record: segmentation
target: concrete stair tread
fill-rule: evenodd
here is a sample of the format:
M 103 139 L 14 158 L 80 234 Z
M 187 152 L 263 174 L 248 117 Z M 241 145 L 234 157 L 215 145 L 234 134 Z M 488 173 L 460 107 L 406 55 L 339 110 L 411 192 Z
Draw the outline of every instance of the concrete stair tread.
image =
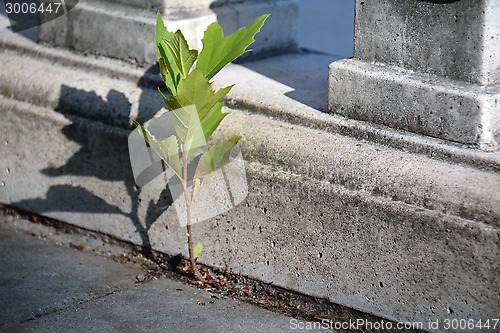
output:
M 248 153 L 258 160 L 318 179 L 341 184 L 346 187 L 397 200 L 404 197 L 406 203 L 413 204 L 481 221 L 498 222 L 497 213 L 489 210 L 497 199 L 495 193 L 472 195 L 486 179 L 493 183 L 498 180 L 498 174 L 480 170 L 500 170 L 500 152 L 483 152 L 446 145 L 442 148 L 452 153 L 457 152 L 456 159 L 464 158 L 465 166 L 430 159 L 425 155 L 409 155 L 403 150 L 379 145 L 377 141 L 371 143 L 337 133 L 336 129 L 353 127 L 364 128 L 363 124 L 349 124 L 348 120 L 326 114 L 320 111 L 325 106 L 326 92 L 323 88 L 326 84 L 326 67 L 333 57 L 319 54 L 290 54 L 247 63 L 230 65 L 215 78 L 217 85 L 223 86 L 237 82 L 228 99 L 228 105 L 279 118 L 275 120 L 256 115 L 235 112 L 229 133 L 235 131 L 253 139 L 268 141 L 268 146 L 281 150 L 287 157 L 286 146 L 295 145 L 294 153 L 284 159 L 282 154 L 278 159 L 275 152 L 256 152 L 250 138 L 247 145 Z M 5 32 L 0 37 L 0 42 L 12 49 L 0 55 L 2 62 L 7 65 L 0 75 L 2 87 L 5 96 L 80 117 L 124 128 L 130 128 L 130 116 L 142 122 L 150 118 L 163 107 L 163 102 L 156 90 L 138 84 L 144 69 L 137 68 L 118 60 L 87 57 L 65 51 L 42 47 Z M 434 189 L 432 194 L 395 191 L 399 183 L 391 179 L 407 179 L 406 173 L 413 174 L 414 185 L 420 184 L 423 190 L 431 185 Z M 460 214 L 461 207 L 471 196 L 478 200 L 476 206 L 485 209 L 479 216 Z M 150 72 L 141 78 L 151 87 L 162 84 L 158 77 Z M 437 169 L 443 174 L 453 174 L 453 186 L 446 180 L 440 186 L 436 179 Z M 290 139 L 299 133 L 310 139 L 298 144 Z M 382 131 L 381 139 L 385 136 L 397 137 L 398 133 L 376 128 L 372 131 Z M 420 137 L 418 144 L 423 145 L 430 141 L 432 148 L 440 145 L 431 139 Z M 40 78 L 27 83 L 23 75 L 28 67 L 31 75 Z M 281 137 L 272 129 L 278 125 L 290 138 Z M 419 175 L 404 165 L 419 165 Z M 320 168 L 300 167 L 312 162 Z M 69 66 L 61 66 L 59 60 L 65 58 Z M 367 163 L 362 162 L 366 156 L 375 156 Z M 287 75 L 292 68 L 298 68 L 294 74 Z M 341 172 L 336 174 L 333 166 L 340 168 Z M 475 169 L 474 162 L 479 162 L 480 169 Z M 259 124 L 254 130 L 250 124 Z M 315 151 L 311 152 L 309 148 L 314 146 Z M 271 135 L 266 134 L 265 126 Z M 342 156 L 340 162 L 336 156 Z M 314 119 L 314 124 L 307 122 Z
M 333 55 L 307 54 L 289 54 L 256 61 L 230 65 L 217 76 L 215 82 L 218 87 L 236 83 L 226 103 L 233 108 L 245 109 L 279 119 L 289 123 L 341 134 L 389 146 L 448 160 L 455 163 L 463 163 L 497 171 L 500 170 L 500 152 L 484 152 L 451 142 L 393 129 L 324 113 L 327 96 L 327 67 L 330 62 L 336 60 Z M 24 55 L 54 63 L 58 63 L 81 72 L 93 73 L 105 81 L 108 77 L 126 82 L 122 84 L 130 84 L 131 89 L 141 86 L 155 89 L 163 84 L 154 68 L 133 66 L 123 61 L 104 57 L 88 56 L 62 49 L 49 48 L 36 44 L 3 28 L 0 32 L 0 44 L 5 49 L 14 50 Z M 156 99 L 153 92 L 150 99 Z M 143 121 L 147 118 L 138 119 Z

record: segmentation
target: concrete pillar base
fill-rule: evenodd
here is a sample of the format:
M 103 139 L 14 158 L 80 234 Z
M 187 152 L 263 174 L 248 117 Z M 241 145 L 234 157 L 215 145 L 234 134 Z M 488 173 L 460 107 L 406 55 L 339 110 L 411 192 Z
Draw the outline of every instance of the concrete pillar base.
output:
M 394 128 L 469 145 L 486 150 L 498 150 L 500 142 L 500 115 L 498 102 L 500 98 L 500 52 L 498 41 L 500 37 L 500 4 L 496 0 L 432 1 L 402 0 L 371 1 L 356 0 L 355 42 L 355 59 L 335 63 L 330 66 L 329 111 L 353 119 L 390 126 Z
M 130 4 L 107 1 L 80 1 L 77 6 L 67 14 L 40 26 L 39 31 L 39 40 L 48 44 L 135 62 L 139 64 L 153 64 L 157 61 L 154 45 L 154 35 L 156 18 L 154 10 L 134 6 Z M 235 32 L 238 28 L 248 25 L 257 17 L 266 13 L 271 13 L 270 18 L 252 46 L 252 55 L 284 51 L 297 48 L 298 24 L 298 7 L 294 1 L 284 0 L 275 1 L 231 3 L 211 8 L 198 7 L 191 11 L 166 11 L 164 18 L 170 30 L 182 29 L 191 47 L 196 48 L 201 48 L 201 40 L 204 31 L 209 24 L 215 21 L 219 22 L 223 28 L 226 35 Z
M 331 63 L 329 71 L 329 111 L 350 118 L 386 125 L 391 127 L 479 147 L 484 150 L 497 150 L 500 142 L 500 115 L 498 111 L 500 96 L 500 86 L 483 86 L 451 79 L 445 77 L 420 73 L 401 68 L 349 59 Z

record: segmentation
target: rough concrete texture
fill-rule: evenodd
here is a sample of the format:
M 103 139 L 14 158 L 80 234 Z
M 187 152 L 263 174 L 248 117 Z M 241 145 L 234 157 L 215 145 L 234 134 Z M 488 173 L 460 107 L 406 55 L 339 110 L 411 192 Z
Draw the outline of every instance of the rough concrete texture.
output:
M 245 109 L 294 124 L 369 141 L 410 152 L 422 154 L 450 162 L 469 165 L 496 171 L 500 170 L 500 154 L 471 149 L 461 144 L 454 144 L 449 141 L 400 130 L 395 130 L 382 125 L 364 122 L 322 112 L 327 110 L 328 83 L 328 73 L 326 69 L 331 62 L 338 59 L 332 56 L 305 53 L 307 54 L 288 54 L 256 61 L 248 62 L 237 65 L 232 64 L 218 74 L 214 84 L 221 87 L 237 82 L 225 102 L 234 108 Z
M 228 121 L 224 132 L 243 134 L 246 159 L 253 161 L 247 168 L 251 192 L 246 202 L 230 213 L 194 226 L 195 238 L 204 242 L 203 262 L 308 294 L 327 298 L 334 302 L 396 320 L 427 320 L 431 318 L 484 318 L 498 314 L 498 231 L 498 174 L 445 163 L 335 136 L 270 121 L 258 116 L 246 116 L 235 113 Z M 1 170 L 2 187 L 0 198 L 2 202 L 64 220 L 81 227 L 95 230 L 172 254 L 185 251 L 185 232 L 176 219 L 168 192 L 162 192 L 163 182 L 153 182 L 141 190 L 134 186 L 129 167 L 125 133 L 94 123 L 27 106 L 31 110 L 5 108 L 10 104 L 5 99 L 2 103 L 2 158 L 8 167 Z M 316 146 L 316 154 L 307 147 Z M 39 133 L 51 133 L 49 138 Z M 487 189 L 481 188 L 486 183 L 490 185 Z
M 102 297 L 134 286 L 136 276 L 141 273 L 139 269 L 122 265 L 102 258 L 84 254 L 78 251 L 59 246 L 10 229 L 6 221 L 7 217 L 2 216 L 0 234 L 2 255 L 0 261 L 1 268 L 0 275 L 0 328 L 3 332 L 12 331 L 13 326 L 25 321 L 43 316 L 93 299 Z
M 98 54 L 135 62 L 141 64 L 154 64 L 157 60 L 153 39 L 156 17 L 154 11 L 139 8 L 120 3 L 105 1 L 81 1 L 69 13 L 40 26 L 39 31 L 39 40 L 52 45 L 64 47 L 94 54 Z M 245 2 L 214 7 L 210 10 L 177 13 L 164 17 L 168 28 L 173 31 L 182 29 L 191 47 L 201 49 L 203 33 L 209 24 L 217 20 L 222 26 L 226 35 L 235 32 L 238 28 L 248 25 L 256 18 L 270 12 L 271 17 L 256 38 L 256 42 L 252 46 L 252 55 L 297 48 L 298 28 L 298 7 L 294 1 L 283 0 L 260 2 Z
M 64 114 L 63 118 L 56 113 L 51 116 L 73 120 L 83 117 L 90 127 L 95 126 L 88 119 L 123 128 L 109 127 L 105 132 L 111 131 L 128 135 L 129 116 L 135 117 L 142 121 L 152 116 L 152 110 L 159 110 L 162 102 L 159 94 L 151 89 L 142 89 L 132 82 L 99 77 L 100 84 L 94 89 L 88 90 L 97 79 L 94 73 L 83 73 L 73 69 L 38 61 L 30 57 L 15 57 L 9 52 L 0 55 L 0 60 L 7 65 L 0 75 L 0 87 L 5 91 L 9 88 L 9 97 L 55 109 Z M 396 196 L 395 191 L 401 191 L 397 197 L 404 197 L 408 203 L 423 205 L 430 208 L 443 206 L 449 212 L 459 213 L 463 204 L 472 198 L 462 197 L 477 188 L 485 178 L 479 177 L 475 180 L 460 178 L 460 171 L 452 177 L 457 180 L 457 192 L 462 194 L 447 195 L 450 180 L 444 177 L 441 181 L 444 191 L 431 193 L 410 190 L 398 183 L 387 190 L 377 184 L 367 185 L 365 178 L 373 181 L 375 173 L 387 164 L 388 156 L 382 157 L 380 165 L 375 165 L 372 159 L 369 164 L 363 163 L 363 156 L 351 164 L 359 166 L 346 178 L 322 167 L 297 169 L 306 164 L 307 159 L 313 166 L 325 161 L 325 156 L 321 155 L 313 164 L 310 156 L 299 162 L 287 159 L 281 166 L 300 173 L 314 174 L 312 176 L 345 183 L 365 183 L 356 185 L 375 193 L 380 192 L 385 195 Z M 469 215 L 460 215 L 463 217 L 483 220 L 493 222 L 500 217 L 491 213 L 490 208 L 494 203 L 495 197 L 493 192 L 487 195 L 479 195 L 477 201 L 469 202 L 474 209 L 473 213 L 467 210 Z M 324 138 L 319 137 L 304 143 L 304 146 L 315 146 L 317 150 L 331 151 L 333 146 L 339 145 L 336 140 L 326 143 Z M 25 68 L 30 68 L 30 72 L 37 77 L 45 77 L 43 82 L 30 81 L 31 88 L 27 87 L 25 81 L 18 75 Z M 245 116 L 234 116 L 238 119 L 235 123 L 239 131 L 245 131 L 249 126 Z M 420 178 L 424 188 L 437 181 L 433 173 L 428 175 L 423 174 Z M 280 136 L 268 145 L 275 149 L 283 144 Z M 74 135 L 71 126 L 63 132 L 69 139 Z M 338 157 L 328 161 L 328 165 L 337 166 Z M 301 155 L 299 147 L 295 147 L 294 159 Z M 374 149 L 367 151 L 361 150 L 361 154 L 374 155 Z M 380 184 L 392 184 L 392 180 L 380 180 Z M 63 120 L 61 127 L 71 124 L 67 120 Z M 387 173 L 392 175 L 396 172 L 390 168 Z M 75 142 L 81 142 L 84 138 L 75 138 Z M 262 120 L 251 120 L 260 124 L 266 118 Z M 348 141 L 354 147 L 357 141 Z M 290 146 L 289 139 L 282 141 Z M 498 165 L 498 154 L 489 154 L 496 157 Z M 261 159 L 264 152 L 259 148 Z M 400 178 L 410 177 L 408 173 Z M 141 110 L 151 110 L 144 114 Z M 259 126 L 265 128 L 265 122 Z M 426 168 L 435 169 L 434 165 Z M 236 86 L 236 92 L 241 87 Z M 102 156 L 108 155 L 103 151 Z M 307 149 L 303 154 L 308 154 Z M 266 158 L 265 163 L 270 163 Z M 352 160 L 354 155 L 349 156 Z
M 449 141 L 404 131 L 399 131 L 380 125 L 358 121 L 340 116 L 324 113 L 327 109 L 328 77 L 327 65 L 338 59 L 334 56 L 310 53 L 289 54 L 253 61 L 244 62 L 239 65 L 231 64 L 217 75 L 215 85 L 221 87 L 237 83 L 226 100 L 227 104 L 237 108 L 247 109 L 292 123 L 373 142 L 457 163 L 471 165 L 485 169 L 500 170 L 499 158 L 497 154 L 467 148 L 459 144 L 453 144 Z M 10 32 L 3 30 L 0 34 L 0 44 L 2 48 L 74 69 L 80 69 L 100 75 L 99 79 L 100 85 L 105 85 L 109 78 L 113 78 L 112 82 L 125 81 L 129 82 L 129 90 L 138 92 L 141 96 L 138 102 L 131 101 L 130 117 L 136 117 L 141 122 L 145 121 L 164 105 L 156 90 L 163 85 L 156 67 L 152 66 L 148 68 L 134 67 L 123 61 L 101 57 L 84 56 L 64 50 L 43 47 L 23 38 L 17 38 Z M 23 91 L 16 88 L 17 84 L 7 84 L 3 94 L 20 100 L 38 99 L 41 104 L 51 99 L 37 97 L 35 90 Z M 74 108 L 63 112 L 84 114 L 95 114 L 95 110 L 77 107 L 81 104 L 66 102 Z M 8 20 L 4 20 L 0 25 L 5 27 L 9 25 Z M 107 91 L 101 97 L 105 103 Z M 26 99 L 26 94 L 36 94 Z M 123 119 L 119 123 L 125 124 L 127 120 Z M 103 123 L 111 120 L 102 118 Z M 16 82 L 15 78 L 10 77 L 9 80 Z M 43 76 L 47 72 L 42 70 Z
M 491 86 L 485 87 L 437 76 L 433 76 L 395 67 L 351 59 L 334 62 L 330 66 L 329 89 L 329 111 L 346 117 L 384 125 L 430 136 L 481 147 L 486 150 L 498 149 L 500 142 L 500 113 L 498 112 L 500 96 L 500 86 Z
M 357 0 L 356 5 L 355 42 L 355 59 L 334 63 L 330 67 L 329 111 L 349 118 L 386 125 L 395 128 L 475 146 L 485 150 L 495 150 L 499 148 L 500 132 L 500 117 L 498 110 L 500 67 L 499 52 L 500 24 L 497 18 L 500 14 L 500 6 L 497 0 L 472 1 L 418 1 L 414 0 L 374 2 Z
M 204 242 L 203 263 L 228 269 L 307 294 L 324 297 L 334 302 L 395 320 L 422 320 L 452 318 L 492 318 L 499 313 L 499 193 L 499 153 L 473 152 L 481 162 L 478 168 L 465 157 L 459 164 L 374 143 L 340 135 L 333 130 L 319 130 L 274 120 L 264 116 L 235 111 L 226 120 L 216 138 L 242 133 L 242 148 L 247 165 L 250 194 L 245 202 L 229 213 L 194 226 L 195 238 Z M 62 86 L 81 90 L 82 97 L 99 89 L 99 96 L 107 96 L 110 90 L 121 91 L 131 105 L 141 104 L 133 93 L 134 82 L 115 80 L 93 71 L 68 68 L 17 54 L 8 56 L 3 61 L 15 56 L 17 61 L 2 69 L 11 73 L 1 78 L 2 90 L 13 98 L 1 98 L 0 155 L 4 164 L 0 170 L 0 201 L 66 221 L 74 225 L 97 231 L 172 254 L 185 253 L 185 230 L 181 228 L 171 205 L 172 197 L 160 179 L 139 190 L 133 183 L 127 148 L 128 130 L 116 127 L 124 124 L 102 116 L 91 121 L 93 104 L 81 109 L 60 92 Z M 242 98 L 241 103 L 271 109 L 270 113 L 307 124 L 316 116 L 329 127 L 340 128 L 333 117 L 301 104 L 302 95 L 290 87 L 305 88 L 294 82 L 271 83 L 262 74 L 242 75 L 251 72 L 251 63 L 244 67 L 233 65 L 220 78 L 256 78 L 247 89 L 237 87 L 233 99 Z M 58 78 L 46 74 L 29 81 L 21 81 L 26 68 L 40 73 L 67 70 Z M 34 105 L 68 105 L 57 112 Z M 288 112 L 272 105 L 274 101 L 285 101 Z M 268 60 L 254 65 L 256 71 L 264 72 Z M 280 78 L 279 66 L 270 71 Z M 252 105 L 250 90 L 258 94 Z M 266 99 L 266 91 L 270 91 L 271 101 Z M 14 100 L 24 98 L 32 104 Z M 294 96 L 278 97 L 289 92 Z M 23 90 L 32 97 L 23 97 Z M 456 150 L 446 151 L 452 156 Z
M 356 4 L 355 41 L 355 57 L 367 62 L 380 62 L 395 65 L 420 72 L 434 74 L 485 85 L 500 82 L 500 20 L 500 3 L 496 0 L 428 1 L 404 0 L 391 0 L 380 2 L 357 0 Z
M 96 77 L 89 73 L 80 73 L 70 68 L 56 64 L 49 66 L 53 70 L 47 71 L 49 63 L 41 63 L 32 58 L 26 58 L 22 60 L 12 52 L 5 52 L 0 55 L 0 60 L 5 66 L 0 73 L 0 91 L 6 96 L 64 112 L 70 113 L 112 125 L 127 128 L 130 122 L 129 116 L 138 117 L 141 122 L 151 118 L 164 104 L 159 98 L 158 92 L 152 89 L 140 87 L 135 83 L 111 78 L 105 78 L 99 79 L 99 84 L 95 85 Z M 44 77 L 44 82 L 35 89 L 26 85 L 26 80 L 16 73 L 26 72 L 28 68 L 30 73 L 38 77 Z
M 2 252 L 0 278 L 0 329 L 4 332 L 81 332 L 85 331 L 108 332 L 247 332 L 289 332 L 290 318 L 246 304 L 223 298 L 178 282 L 163 279 L 137 284 L 137 276 L 146 275 L 144 271 L 132 266 L 123 265 L 106 259 L 65 247 L 21 233 L 11 225 L 12 216 L 2 216 L 0 227 L 0 248 Z
M 120 332 L 217 332 L 258 332 L 262 333 L 273 332 L 289 332 L 291 318 L 279 315 L 242 303 L 238 303 L 232 300 L 213 298 L 209 293 L 202 291 L 167 280 L 160 280 L 136 287 L 113 295 L 80 305 L 72 309 L 64 310 L 37 320 L 24 323 L 19 327 L 25 332 L 56 331 L 62 332 L 83 331 Z
M 497 18 L 500 14 L 500 4 L 494 0 L 472 1 L 419 1 L 415 0 L 372 2 L 358 0 L 356 4 L 355 43 L 355 59 L 334 63 L 330 66 L 329 111 L 349 118 L 371 122 L 430 136 L 480 147 L 485 150 L 495 150 L 499 148 L 500 138 L 500 115 L 498 111 L 500 68 L 499 52 L 500 24 Z

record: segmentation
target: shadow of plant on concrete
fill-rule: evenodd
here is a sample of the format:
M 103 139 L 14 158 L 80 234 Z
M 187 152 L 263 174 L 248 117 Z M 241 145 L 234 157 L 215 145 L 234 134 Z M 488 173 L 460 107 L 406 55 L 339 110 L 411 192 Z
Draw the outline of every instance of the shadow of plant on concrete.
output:
M 141 239 L 142 243 L 142 252 L 148 259 L 153 259 L 149 231 L 155 222 L 173 203 L 173 199 L 168 188 L 163 190 L 156 201 L 151 200 L 147 205 L 144 221 L 139 217 L 139 207 L 141 203 L 141 189 L 136 185 L 131 171 L 128 148 L 128 123 L 132 105 L 124 94 L 111 89 L 104 100 L 93 91 L 86 91 L 65 86 L 61 86 L 61 96 L 57 110 L 72 123 L 63 128 L 62 132 L 68 141 L 77 143 L 80 147 L 62 166 L 50 166 L 39 171 L 44 175 L 53 178 L 67 178 L 63 181 L 70 183 L 52 185 L 47 192 L 45 198 L 37 198 L 27 199 L 12 203 L 11 205 L 39 213 L 60 212 L 118 214 L 129 218 Z M 101 181 L 110 182 L 123 182 L 130 200 L 130 211 L 125 211 L 115 203 L 111 203 L 106 198 L 95 193 L 84 185 L 86 180 L 79 181 L 80 185 L 73 185 L 70 179 L 74 177 L 95 178 Z M 151 110 L 151 101 L 148 101 L 148 108 L 140 108 L 146 117 L 160 110 Z

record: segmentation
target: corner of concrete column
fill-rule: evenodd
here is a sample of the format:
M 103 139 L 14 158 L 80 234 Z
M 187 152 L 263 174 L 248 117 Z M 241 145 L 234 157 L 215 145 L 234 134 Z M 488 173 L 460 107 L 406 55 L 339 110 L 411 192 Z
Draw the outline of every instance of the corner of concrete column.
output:
M 471 2 L 467 1 L 438 2 L 424 1 L 401 1 L 369 2 L 358 0 L 356 4 L 355 45 L 355 55 L 353 59 L 336 62 L 330 66 L 329 101 L 329 112 L 349 118 L 388 126 L 392 128 L 443 139 L 489 151 L 498 149 L 500 141 L 500 127 L 498 105 L 500 90 L 498 75 L 500 68 L 498 63 L 499 53 L 498 47 L 493 47 L 492 42 L 500 37 L 498 23 L 490 16 L 500 11 L 500 6 L 494 1 Z
M 443 139 L 467 145 L 488 151 L 498 150 L 500 141 L 500 124 L 498 116 L 498 101 L 500 97 L 500 86 L 485 87 L 475 84 L 413 71 L 385 64 L 371 63 L 356 59 L 348 59 L 332 63 L 329 67 L 328 111 L 349 118 L 387 126 L 393 128 Z

